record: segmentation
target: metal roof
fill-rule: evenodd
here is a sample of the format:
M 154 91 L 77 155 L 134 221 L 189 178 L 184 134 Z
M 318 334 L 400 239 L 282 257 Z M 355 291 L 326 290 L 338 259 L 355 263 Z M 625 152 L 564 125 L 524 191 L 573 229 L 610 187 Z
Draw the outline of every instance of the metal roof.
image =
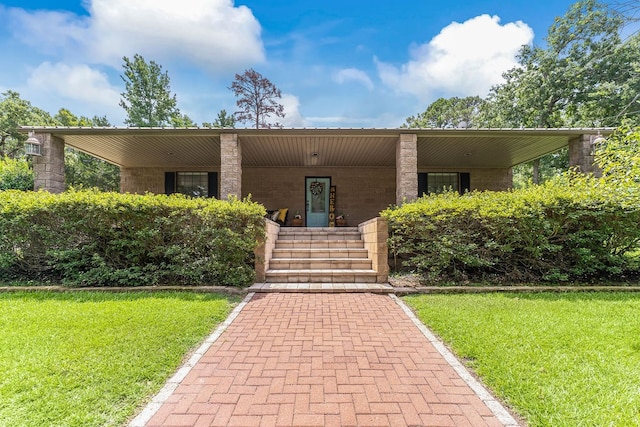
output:
M 493 128 L 450 129 L 432 128 L 411 129 L 399 128 L 284 128 L 264 129 L 242 128 L 199 128 L 77 127 L 50 127 L 26 126 L 21 128 L 22 132 L 50 133 L 64 140 L 67 145 L 123 167 L 208 167 L 220 165 L 220 134 L 236 133 L 242 146 L 243 166 L 254 167 L 323 166 L 358 167 L 395 167 L 396 143 L 400 134 L 416 134 L 418 145 L 418 166 L 425 168 L 505 168 L 534 159 L 567 146 L 570 140 L 584 134 L 600 134 L 605 136 L 613 132 L 612 128 L 497 129 Z

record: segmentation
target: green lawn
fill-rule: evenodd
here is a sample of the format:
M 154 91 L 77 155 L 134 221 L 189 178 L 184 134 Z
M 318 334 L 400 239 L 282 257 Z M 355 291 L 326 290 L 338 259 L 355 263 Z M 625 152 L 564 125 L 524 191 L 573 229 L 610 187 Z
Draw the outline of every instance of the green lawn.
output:
M 532 426 L 640 426 L 640 295 L 625 293 L 585 293 L 555 294 L 426 295 L 405 297 L 405 301 L 414 309 L 421 320 L 445 340 L 460 357 L 466 361 L 492 390 L 512 407 Z
M 0 426 L 121 426 L 145 400 L 157 392 L 182 361 L 185 354 L 207 336 L 229 313 L 238 299 L 218 295 L 186 293 L 117 293 L 86 292 L 63 293 L 23 292 L 0 294 Z

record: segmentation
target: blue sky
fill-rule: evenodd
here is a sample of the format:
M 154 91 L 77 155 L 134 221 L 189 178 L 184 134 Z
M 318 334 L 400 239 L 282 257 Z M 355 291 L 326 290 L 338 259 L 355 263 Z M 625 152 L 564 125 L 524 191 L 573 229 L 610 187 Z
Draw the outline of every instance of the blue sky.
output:
M 180 110 L 198 123 L 212 121 L 222 108 L 232 113 L 236 109 L 234 96 L 228 88 L 236 74 L 253 67 L 282 90 L 286 116 L 282 123 L 290 127 L 399 127 L 406 117 L 421 112 L 438 97 L 486 95 L 491 85 L 501 82 L 501 74 L 515 64 L 515 55 L 522 44 L 544 44 L 544 38 L 555 17 L 562 16 L 574 1 L 564 0 L 487 0 L 409 1 L 353 0 L 313 2 L 306 0 L 179 0 L 96 0 L 74 1 L 0 0 L 0 50 L 4 61 L 0 71 L 0 91 L 15 90 L 32 103 L 54 114 L 62 106 L 81 116 L 106 115 L 114 125 L 122 125 L 125 116 L 118 104 L 124 85 L 121 79 L 122 57 L 139 54 L 162 65 L 168 71 Z

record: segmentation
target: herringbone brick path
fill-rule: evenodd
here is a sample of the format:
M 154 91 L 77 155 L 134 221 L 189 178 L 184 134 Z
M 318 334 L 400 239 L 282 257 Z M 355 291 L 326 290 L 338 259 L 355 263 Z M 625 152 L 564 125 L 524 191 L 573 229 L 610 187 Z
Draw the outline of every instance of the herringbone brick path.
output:
M 146 425 L 151 426 L 497 426 L 503 425 L 429 342 L 390 296 L 369 294 L 275 294 L 256 294 L 227 329 L 209 349 Z

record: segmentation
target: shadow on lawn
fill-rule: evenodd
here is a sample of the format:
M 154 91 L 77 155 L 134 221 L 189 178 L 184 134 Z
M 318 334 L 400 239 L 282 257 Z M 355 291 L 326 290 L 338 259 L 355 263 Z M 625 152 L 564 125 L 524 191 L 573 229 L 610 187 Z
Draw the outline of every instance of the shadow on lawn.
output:
M 109 302 L 122 301 L 136 301 L 148 299 L 176 299 L 184 301 L 208 301 L 227 300 L 232 303 L 240 300 L 239 296 L 216 293 L 211 293 L 180 291 L 160 291 L 146 292 L 142 291 L 120 292 L 90 291 L 71 291 L 67 292 L 37 291 L 28 291 L 0 292 L 0 300 L 20 300 L 27 299 L 33 301 L 61 301 L 81 303 Z

